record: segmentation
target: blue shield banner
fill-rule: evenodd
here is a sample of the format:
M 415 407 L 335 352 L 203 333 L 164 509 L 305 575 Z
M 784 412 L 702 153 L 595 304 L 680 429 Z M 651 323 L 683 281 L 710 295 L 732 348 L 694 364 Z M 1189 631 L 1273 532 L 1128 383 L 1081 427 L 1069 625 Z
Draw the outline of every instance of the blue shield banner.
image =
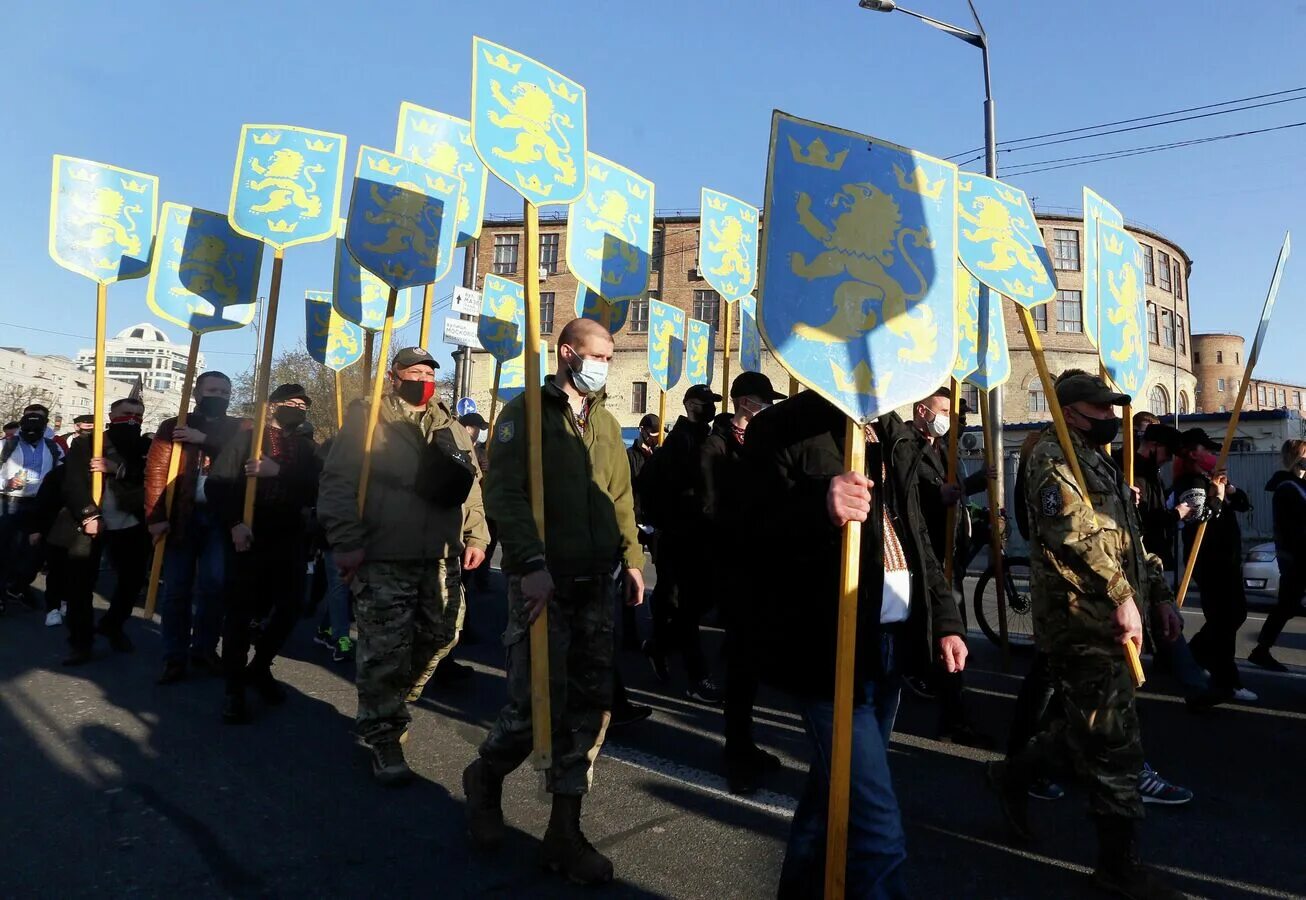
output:
M 507 403 L 521 394 L 524 390 L 525 378 L 525 350 L 523 346 L 518 355 L 503 364 L 496 395 L 500 403 Z M 540 341 L 540 384 L 543 385 L 545 377 L 550 374 L 548 360 L 548 342 Z
M 742 371 L 761 371 L 761 340 L 756 317 L 756 299 L 750 295 L 740 299 L 740 338 L 738 346 L 738 360 Z
M 972 275 L 983 284 L 1027 308 L 1049 302 L 1055 297 L 1056 287 L 1052 265 L 1028 199 L 1023 191 L 988 177 L 962 172 L 958 177 L 959 258 Z
M 661 391 L 668 391 L 678 383 L 681 377 L 684 364 L 686 321 L 686 311 L 657 300 L 649 300 L 649 313 L 648 359 L 650 375 Z
M 243 327 L 254 319 L 264 243 L 233 231 L 225 214 L 168 202 L 163 204 L 162 221 L 146 292 L 147 306 L 161 319 L 181 326 L 197 334 Z
M 985 285 L 979 285 L 978 316 L 977 367 L 965 380 L 983 391 L 989 391 L 999 387 L 1009 379 L 1011 372 L 1001 295 L 991 290 Z
M 232 227 L 241 234 L 263 241 L 277 249 L 330 238 L 336 231 L 344 174 L 346 137 L 340 134 L 282 125 L 243 125 L 239 142 L 228 211 Z
M 979 327 L 979 304 L 980 284 L 964 267 L 958 264 L 957 275 L 957 323 L 958 347 L 952 375 L 953 379 L 959 382 L 964 380 L 978 368 Z
M 337 372 L 349 367 L 362 357 L 364 332 L 361 327 L 343 318 L 333 309 L 330 292 L 306 291 L 306 345 L 309 355 L 317 362 Z
M 733 302 L 752 293 L 757 283 L 758 230 L 759 209 L 729 195 L 703 187 L 701 193 L 699 268 L 710 286 L 727 302 Z
M 488 179 L 488 171 L 472 148 L 471 129 L 468 121 L 408 102 L 402 102 L 400 110 L 395 153 L 439 171 L 457 175 L 462 183 L 456 220 L 457 233 L 455 241 L 458 246 L 470 245 L 479 236 L 483 220 Z M 452 254 L 440 260 L 440 271 L 436 280 L 440 281 L 452 266 Z
M 1119 227 L 1124 225 L 1123 217 L 1117 209 L 1089 188 L 1083 187 L 1084 235 L 1080 261 L 1083 278 L 1082 310 L 1084 333 L 1095 346 L 1097 345 L 1101 303 L 1103 299 L 1104 288 L 1101 284 L 1098 260 L 1099 244 L 1097 224 L 1102 222 Z
M 524 346 L 525 310 L 524 290 L 523 285 L 493 274 L 485 276 L 482 291 L 483 304 L 477 331 L 479 342 L 498 362 L 507 366 L 512 359 L 522 356 Z
M 536 206 L 573 203 L 585 193 L 586 123 L 586 99 L 584 87 L 554 70 L 513 50 L 475 36 L 473 42 L 471 125 L 473 145 L 479 157 L 490 171 Z
M 689 318 L 687 333 L 686 380 L 692 385 L 699 384 L 711 384 L 714 376 L 714 327 L 706 322 Z
M 765 203 L 767 214 L 758 317 L 763 337 L 785 370 L 861 422 L 933 392 L 950 374 L 956 358 L 956 167 L 950 163 L 864 135 L 792 117 L 778 111 L 774 114 Z
M 401 289 L 432 283 L 437 279 L 439 259 L 452 259 L 456 229 L 454 222 L 462 183 L 455 175 L 440 172 L 402 157 L 370 147 L 360 148 L 344 241 L 357 262 L 392 288 Z
M 575 305 L 575 312 L 578 317 L 596 321 L 614 335 L 623 328 L 628 318 L 630 301 L 609 302 L 599 295 L 582 284 L 578 284 Z
M 333 289 L 329 298 L 337 314 L 371 332 L 383 329 L 388 300 L 389 287 L 369 271 L 361 267 L 350 253 L 343 236 L 336 239 Z M 399 291 L 393 323 L 395 329 L 403 327 L 410 317 L 412 305 L 412 291 Z
M 1141 390 L 1147 378 L 1149 359 L 1146 336 L 1147 331 L 1143 260 L 1141 246 L 1125 229 L 1099 218 L 1096 229 L 1097 239 L 1096 255 L 1101 296 L 1098 349 L 1100 360 L 1110 379 L 1122 391 L 1133 394 Z
M 55 154 L 53 166 L 48 247 L 51 258 L 61 266 L 103 284 L 145 276 L 148 272 L 156 228 L 158 183 L 157 177 L 109 165 Z
M 568 267 L 577 280 L 611 302 L 638 298 L 646 291 L 649 277 L 654 215 L 654 187 L 652 182 L 621 166 L 595 154 L 587 153 L 587 189 L 583 198 L 569 207 L 566 255 Z
M 1266 299 L 1263 305 L 1263 310 L 1249 358 L 1248 371 L 1252 369 L 1259 358 L 1260 352 L 1267 334 L 1270 320 L 1280 286 L 1283 269 L 1291 250 L 1290 234 L 1286 233 L 1276 264 Z

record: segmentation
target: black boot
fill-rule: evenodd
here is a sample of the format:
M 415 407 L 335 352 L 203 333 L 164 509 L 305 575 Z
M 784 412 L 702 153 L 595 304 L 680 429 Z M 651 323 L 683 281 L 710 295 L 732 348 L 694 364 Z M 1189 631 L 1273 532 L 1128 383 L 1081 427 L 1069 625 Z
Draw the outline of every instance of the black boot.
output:
M 503 776 L 492 769 L 485 759 L 479 756 L 463 772 L 463 783 L 466 800 L 466 820 L 468 833 L 473 843 L 479 848 L 490 849 L 498 846 L 504 840 L 505 830 L 502 808 L 502 794 Z
M 613 867 L 611 861 L 592 846 L 580 830 L 582 796 L 554 794 L 551 818 L 543 840 L 542 863 L 548 869 L 562 874 L 576 884 L 589 885 L 607 883 L 613 879 Z
M 1097 866 L 1093 874 L 1094 884 L 1103 889 L 1134 900 L 1179 900 L 1184 894 L 1163 884 L 1152 870 L 1142 865 L 1137 854 L 1135 820 L 1111 816 L 1094 816 L 1094 822 L 1098 835 L 1099 849 Z
M 987 763 L 986 774 L 989 785 L 996 792 L 1003 817 L 1014 837 L 1025 843 L 1033 842 L 1035 837 L 1028 823 L 1028 790 L 1032 782 L 1031 773 L 1014 759 Z
M 285 691 L 273 676 L 268 665 L 259 665 L 257 658 L 246 672 L 246 681 L 259 695 L 263 701 L 269 705 L 279 705 L 285 702 L 286 698 Z

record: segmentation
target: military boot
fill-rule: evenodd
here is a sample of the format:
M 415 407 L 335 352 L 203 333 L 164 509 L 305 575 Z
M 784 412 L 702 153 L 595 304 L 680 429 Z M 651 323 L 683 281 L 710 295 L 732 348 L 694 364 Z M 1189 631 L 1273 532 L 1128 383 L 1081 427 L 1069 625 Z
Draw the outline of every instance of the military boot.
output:
M 560 873 L 576 884 L 589 885 L 607 883 L 613 879 L 613 867 L 611 861 L 595 849 L 586 839 L 580 829 L 582 796 L 554 794 L 551 818 L 543 840 L 542 863 L 549 870 Z
M 1178 900 L 1186 895 L 1161 883 L 1154 871 L 1140 863 L 1136 843 L 1136 824 L 1133 820 L 1121 817 L 1103 817 L 1094 817 L 1099 843 L 1098 863 L 1093 875 L 1094 883 L 1100 888 L 1133 900 Z
M 501 805 L 503 776 L 493 771 L 486 761 L 479 756 L 463 772 L 463 784 L 466 801 L 466 817 L 468 834 L 475 845 L 485 849 L 491 849 L 501 844 L 505 836 L 505 828 Z
M 1024 769 L 1011 760 L 990 762 L 986 766 L 987 781 L 997 795 L 1002 815 L 1014 837 L 1025 843 L 1033 842 L 1035 838 L 1028 821 L 1028 791 L 1031 781 Z

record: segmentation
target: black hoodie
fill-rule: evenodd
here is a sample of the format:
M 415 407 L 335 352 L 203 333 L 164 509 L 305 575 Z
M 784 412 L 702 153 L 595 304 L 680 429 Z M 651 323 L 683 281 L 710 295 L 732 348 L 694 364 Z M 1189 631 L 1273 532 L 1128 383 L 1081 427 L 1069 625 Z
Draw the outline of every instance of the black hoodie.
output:
M 1265 489 L 1272 494 L 1273 524 L 1277 563 L 1281 577 L 1285 581 L 1292 581 L 1299 590 L 1306 585 L 1306 529 L 1301 526 L 1306 520 L 1306 482 L 1282 470 L 1272 475 Z

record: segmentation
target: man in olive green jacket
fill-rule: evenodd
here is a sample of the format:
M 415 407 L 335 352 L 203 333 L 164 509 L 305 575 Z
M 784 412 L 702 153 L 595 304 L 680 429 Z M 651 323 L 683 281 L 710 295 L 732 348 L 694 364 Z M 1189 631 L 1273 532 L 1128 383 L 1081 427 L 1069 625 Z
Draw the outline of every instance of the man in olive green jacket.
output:
M 496 846 L 504 836 L 501 796 L 503 779 L 523 762 L 532 751 L 530 625 L 547 607 L 552 721 L 552 765 L 546 774 L 546 786 L 553 796 L 553 812 L 543 843 L 544 865 L 580 883 L 598 883 L 612 879 L 612 863 L 586 841 L 579 827 L 581 803 L 609 721 L 613 687 L 613 606 L 619 576 L 627 605 L 636 606 L 643 601 L 642 552 L 635 523 L 629 467 L 618 421 L 604 406 L 607 369 L 614 349 L 611 335 L 595 322 L 579 318 L 566 325 L 558 341 L 559 370 L 541 388 L 544 489 L 544 534 L 537 529 L 528 493 L 528 455 L 524 395 L 508 403 L 495 424 L 491 450 L 493 465 L 486 479 L 487 508 L 498 524 L 504 572 L 509 576 L 509 616 L 506 634 L 508 701 L 464 776 L 469 832 L 479 846 Z
M 353 404 L 328 458 L 321 479 L 317 512 L 342 577 L 353 586 L 358 637 L 356 655 L 358 700 L 357 732 L 371 750 L 374 776 L 383 784 L 399 784 L 411 778 L 400 744 L 411 718 L 405 702 L 416 699 L 440 662 L 456 644 L 465 613 L 460 571 L 483 565 L 488 540 L 474 451 L 465 430 L 434 395 L 436 362 L 423 348 L 405 348 L 397 352 L 389 375 L 391 391 L 382 399 L 373 445 L 364 512 L 359 515 L 358 496 L 368 415 L 367 404 Z

